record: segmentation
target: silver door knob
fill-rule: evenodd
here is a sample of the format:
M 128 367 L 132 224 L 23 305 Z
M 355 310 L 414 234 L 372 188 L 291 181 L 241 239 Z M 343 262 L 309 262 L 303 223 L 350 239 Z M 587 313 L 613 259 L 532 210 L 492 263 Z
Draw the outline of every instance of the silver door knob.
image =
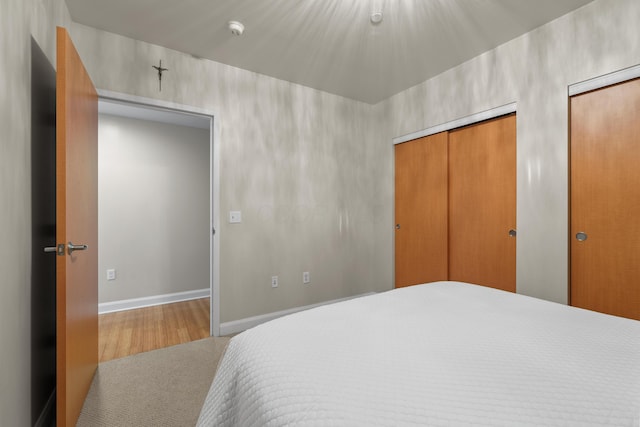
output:
M 71 255 L 74 251 L 83 250 L 87 250 L 88 248 L 88 246 L 83 244 L 79 245 L 75 245 L 70 242 L 69 242 L 67 246 L 68 250 L 68 254 Z
M 57 253 L 58 256 L 64 256 L 64 244 L 59 244 L 59 245 L 51 247 L 44 247 L 43 249 L 45 253 Z
M 516 237 L 517 233 L 518 232 L 514 229 L 510 229 L 508 233 L 509 237 Z
M 576 240 L 580 242 L 582 242 L 586 240 L 588 236 L 587 235 L 586 233 L 582 232 L 578 232 L 576 235 Z

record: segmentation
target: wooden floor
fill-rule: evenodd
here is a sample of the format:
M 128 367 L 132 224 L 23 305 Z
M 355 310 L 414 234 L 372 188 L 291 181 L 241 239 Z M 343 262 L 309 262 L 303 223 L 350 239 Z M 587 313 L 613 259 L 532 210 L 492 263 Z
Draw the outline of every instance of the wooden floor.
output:
M 209 298 L 195 300 L 105 314 L 99 316 L 99 358 L 102 362 L 143 352 L 205 338 L 209 336 L 209 324 L 210 320 L 209 305 Z

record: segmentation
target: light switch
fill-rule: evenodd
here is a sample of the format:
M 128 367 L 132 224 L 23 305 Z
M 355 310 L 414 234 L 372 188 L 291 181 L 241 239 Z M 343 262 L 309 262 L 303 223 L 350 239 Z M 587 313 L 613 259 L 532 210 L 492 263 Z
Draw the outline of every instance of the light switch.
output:
M 229 214 L 229 223 L 240 223 L 242 222 L 241 211 L 230 211 Z
M 115 280 L 116 278 L 116 270 L 114 269 L 107 269 L 107 280 L 110 281 Z

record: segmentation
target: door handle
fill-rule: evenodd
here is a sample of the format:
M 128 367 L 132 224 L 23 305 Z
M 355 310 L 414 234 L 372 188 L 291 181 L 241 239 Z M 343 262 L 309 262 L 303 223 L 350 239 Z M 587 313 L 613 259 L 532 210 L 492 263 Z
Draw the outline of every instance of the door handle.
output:
M 578 232 L 576 235 L 576 240 L 580 242 L 587 240 L 588 235 L 584 232 Z
M 88 248 L 88 246 L 84 244 L 76 245 L 72 244 L 72 242 L 69 242 L 67 246 L 68 252 L 69 256 L 70 255 L 75 251 L 80 251 L 87 250 Z
M 57 253 L 58 256 L 64 256 L 64 244 L 59 244 L 59 245 L 51 247 L 44 247 L 44 252 L 47 253 Z
M 395 228 L 397 229 L 395 230 L 399 230 L 401 228 L 400 225 L 401 224 L 396 224 Z
M 516 237 L 517 235 L 517 231 L 514 229 L 510 229 L 508 233 L 509 237 Z

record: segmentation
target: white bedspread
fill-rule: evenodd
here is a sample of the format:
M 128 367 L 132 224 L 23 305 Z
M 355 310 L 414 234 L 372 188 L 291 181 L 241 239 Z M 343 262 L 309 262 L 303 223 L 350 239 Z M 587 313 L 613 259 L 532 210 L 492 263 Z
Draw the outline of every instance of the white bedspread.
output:
M 454 282 L 441 282 L 395 290 L 322 307 L 284 317 L 246 331 L 232 339 L 207 397 L 198 422 L 198 426 L 394 426 L 417 425 L 442 426 L 475 425 L 508 426 L 589 426 L 593 425 L 640 426 L 640 322 L 601 314 L 478 286 Z

